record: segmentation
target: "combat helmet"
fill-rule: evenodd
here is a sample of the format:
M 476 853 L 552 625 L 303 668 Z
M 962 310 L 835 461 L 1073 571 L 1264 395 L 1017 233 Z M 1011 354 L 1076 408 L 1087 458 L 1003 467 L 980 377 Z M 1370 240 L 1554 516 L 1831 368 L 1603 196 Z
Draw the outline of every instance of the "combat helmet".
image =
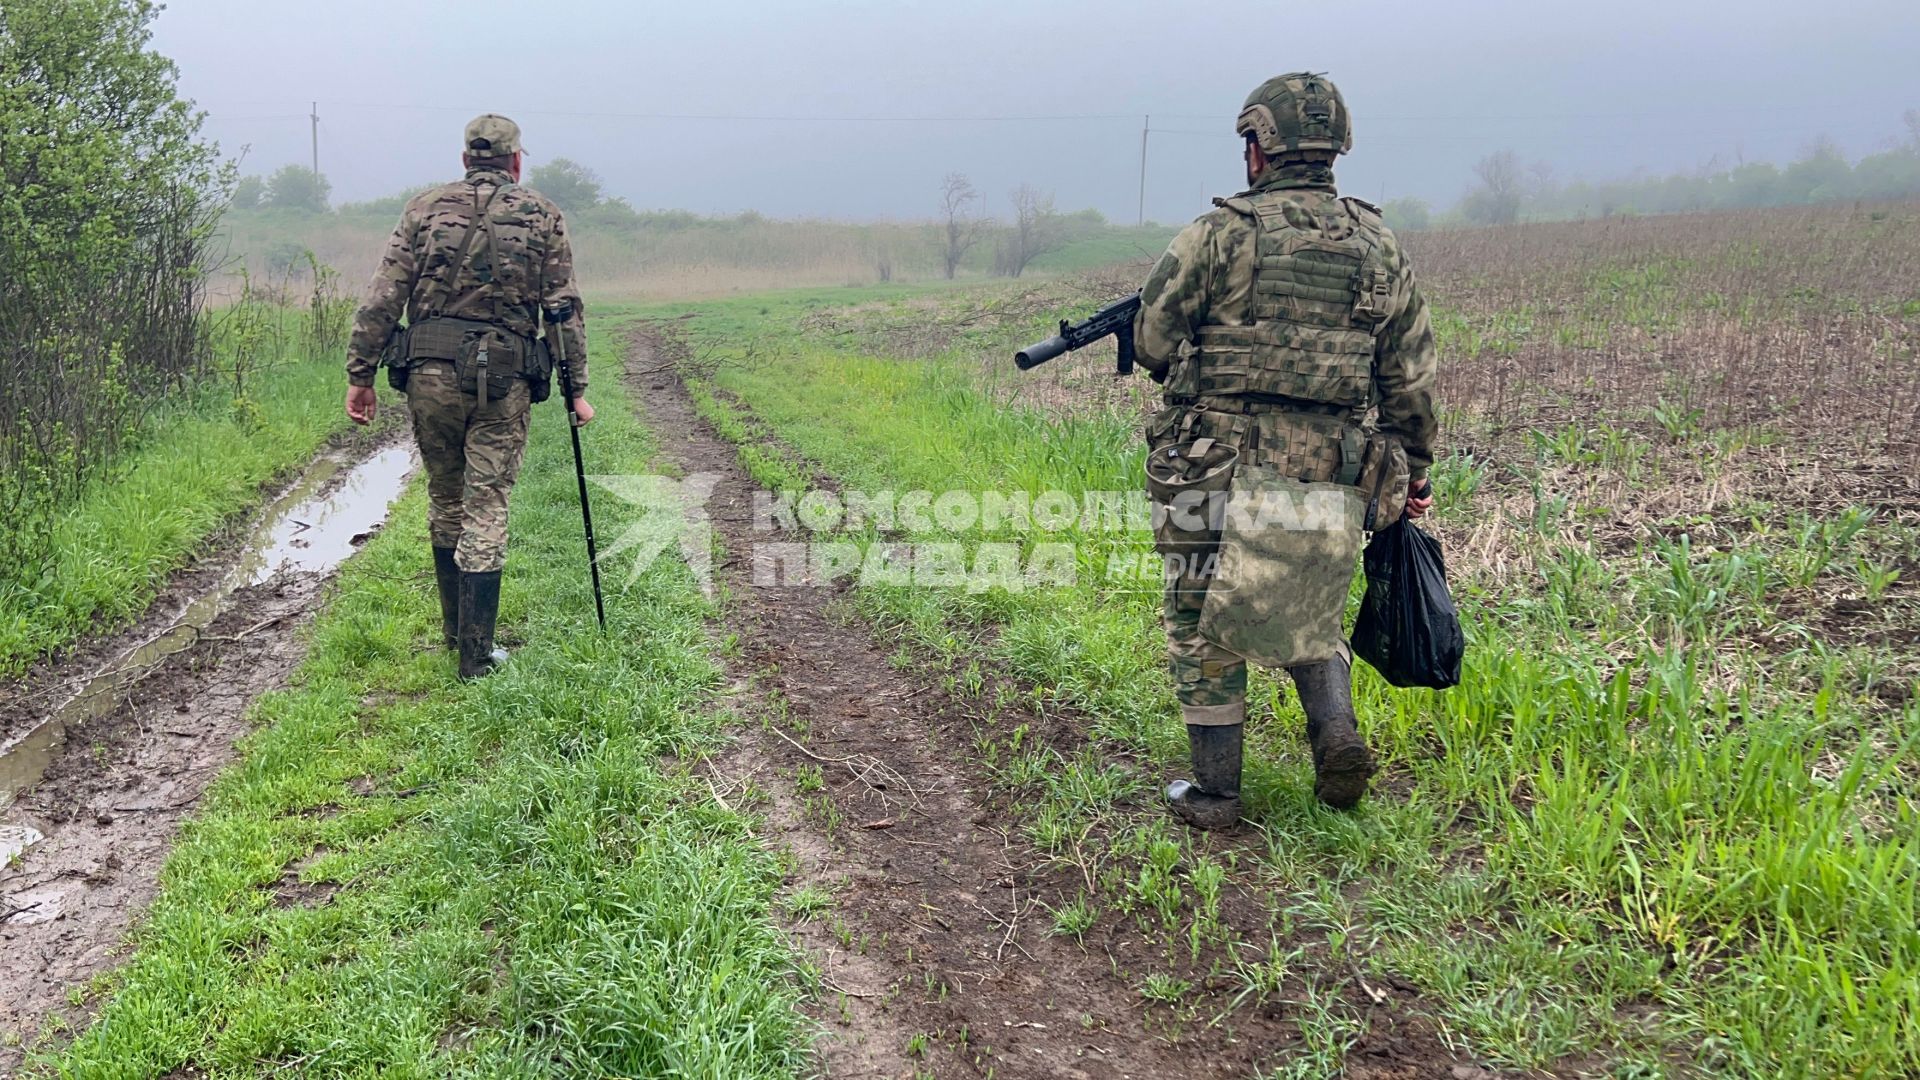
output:
M 1267 158 L 1278 159 L 1300 151 L 1330 151 L 1338 155 L 1352 149 L 1351 116 L 1337 87 L 1321 73 L 1295 72 L 1270 78 L 1250 94 L 1236 122 L 1236 133 L 1254 139 Z

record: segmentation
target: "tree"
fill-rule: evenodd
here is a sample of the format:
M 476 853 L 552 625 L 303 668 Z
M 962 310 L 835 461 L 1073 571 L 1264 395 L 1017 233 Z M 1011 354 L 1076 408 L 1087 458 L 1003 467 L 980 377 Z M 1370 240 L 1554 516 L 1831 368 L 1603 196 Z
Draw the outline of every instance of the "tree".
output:
M 1482 158 L 1474 167 L 1481 186 L 1470 194 L 1462 209 L 1470 220 L 1485 224 L 1509 224 L 1518 220 L 1523 188 L 1523 172 L 1517 156 L 1510 150 L 1503 150 Z
M 1920 153 L 1920 108 L 1909 108 L 1903 112 L 1903 121 L 1908 131 L 1908 148 L 1914 152 Z
M 265 189 L 265 183 L 259 176 L 250 175 L 240 179 L 234 186 L 229 202 L 232 209 L 249 210 L 258 208 L 263 200 Z
M 1403 197 L 1386 202 L 1382 208 L 1384 219 L 1390 228 L 1400 231 L 1415 231 L 1430 228 L 1431 210 L 1429 204 L 1421 199 L 1413 197 Z
M 1795 202 L 1811 202 L 1848 197 L 1851 177 L 1851 168 L 1837 142 L 1829 135 L 1821 134 L 1807 147 L 1802 156 L 1783 170 L 1781 184 L 1787 199 Z
M 264 191 L 264 204 L 272 208 L 304 210 L 322 214 L 329 209 L 330 183 L 325 176 L 304 166 L 289 164 L 276 171 L 266 181 Z
M 209 369 L 203 305 L 207 243 L 231 176 L 199 134 L 200 114 L 177 93 L 174 64 L 148 47 L 158 6 L 150 0 L 0 0 L 0 342 L 0 490 L 0 593 L 19 585 L 31 594 L 50 578 L 52 516 L 111 458 L 121 440 L 136 431 L 142 414 Z
M 1003 241 L 997 261 L 997 269 L 1005 276 L 1018 278 L 1038 257 L 1063 247 L 1067 239 L 1061 218 L 1055 210 L 1053 195 L 1039 191 L 1030 185 L 1022 184 L 1011 193 L 1015 222 Z
M 977 200 L 977 193 L 967 176 L 954 171 L 944 178 L 942 192 L 942 209 L 945 225 L 944 271 L 947 279 L 954 279 L 959 264 L 967 252 L 978 240 L 981 222 L 969 213 L 969 206 Z
M 592 170 L 569 159 L 556 157 L 550 163 L 532 169 L 528 177 L 528 183 L 550 199 L 562 210 L 569 213 L 581 212 L 599 205 L 603 199 L 603 185 L 600 177 Z

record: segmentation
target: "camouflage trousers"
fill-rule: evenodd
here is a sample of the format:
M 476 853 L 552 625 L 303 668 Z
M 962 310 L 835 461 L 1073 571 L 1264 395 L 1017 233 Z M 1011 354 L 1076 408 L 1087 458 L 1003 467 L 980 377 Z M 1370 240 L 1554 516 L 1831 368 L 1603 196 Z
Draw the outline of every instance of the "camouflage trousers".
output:
M 1168 643 L 1170 671 L 1185 723 L 1193 725 L 1228 725 L 1244 722 L 1247 669 L 1245 658 L 1203 637 L 1199 629 L 1219 534 L 1198 537 L 1178 530 L 1169 514 L 1155 514 L 1156 549 L 1170 561 L 1163 597 L 1163 625 Z M 1157 412 L 1147 423 L 1148 450 L 1208 437 L 1239 450 L 1242 462 L 1269 466 L 1284 475 L 1309 482 L 1332 482 L 1343 466 L 1343 433 L 1353 426 L 1343 413 L 1330 415 L 1227 402 L 1217 407 L 1208 404 L 1172 406 Z
M 508 393 L 481 406 L 477 396 L 461 392 L 451 362 L 427 360 L 414 367 L 408 378 L 406 395 L 415 438 L 429 478 L 429 531 L 434 547 L 454 548 L 457 567 L 468 572 L 500 571 L 505 564 L 509 494 L 522 464 L 529 428 L 529 386 L 524 380 L 516 380 Z

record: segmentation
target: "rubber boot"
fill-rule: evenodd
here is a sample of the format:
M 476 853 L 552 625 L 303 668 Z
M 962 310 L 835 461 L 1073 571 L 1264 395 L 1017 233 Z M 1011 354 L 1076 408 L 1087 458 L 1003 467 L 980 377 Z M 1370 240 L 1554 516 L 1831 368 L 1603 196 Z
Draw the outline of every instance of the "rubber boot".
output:
M 459 678 L 468 680 L 485 676 L 506 661 L 507 653 L 494 647 L 494 634 L 498 609 L 501 572 L 464 572 L 460 573 L 459 594 Z
M 1339 810 L 1354 807 L 1366 793 L 1369 779 L 1377 769 L 1376 761 L 1357 730 L 1351 695 L 1351 660 L 1345 653 L 1323 663 L 1289 668 L 1307 718 L 1307 736 L 1311 744 L 1315 776 L 1315 795 L 1324 803 Z
M 459 599 L 460 573 L 455 562 L 455 549 L 434 546 L 433 551 L 436 579 L 442 615 L 444 645 L 449 652 L 458 649 Z
M 1174 781 L 1166 790 L 1169 807 L 1176 816 L 1192 827 L 1210 830 L 1228 829 L 1237 824 L 1241 815 L 1240 784 L 1243 760 L 1244 702 L 1236 710 L 1241 721 L 1224 724 L 1187 724 L 1194 779 Z

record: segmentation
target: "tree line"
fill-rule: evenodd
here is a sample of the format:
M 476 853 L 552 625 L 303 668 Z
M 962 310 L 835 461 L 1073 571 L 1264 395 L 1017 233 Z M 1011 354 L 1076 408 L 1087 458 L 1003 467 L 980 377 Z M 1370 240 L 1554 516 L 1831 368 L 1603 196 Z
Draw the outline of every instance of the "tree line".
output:
M 1520 221 L 1604 218 L 1620 215 L 1727 210 L 1830 202 L 1886 200 L 1920 196 L 1920 109 L 1907 109 L 1903 116 L 1904 134 L 1899 143 L 1851 162 L 1832 138 L 1816 138 L 1797 159 L 1783 167 L 1767 162 L 1712 162 L 1696 171 L 1604 181 L 1561 180 L 1547 163 L 1527 164 L 1511 149 L 1485 155 L 1475 166 L 1475 185 L 1449 212 L 1438 214 L 1424 201 L 1412 197 L 1389 201 L 1384 208 L 1393 227 L 1418 229 L 1438 225 L 1502 225 Z
M 938 200 L 939 259 L 946 278 L 954 279 L 968 256 L 983 244 L 991 248 L 990 272 L 997 276 L 1020 277 L 1044 256 L 1061 250 L 1077 238 L 1108 224 L 1097 211 L 1060 212 L 1053 194 L 1024 183 L 1008 192 L 1005 219 L 988 215 L 986 200 L 966 175 L 955 171 L 942 178 Z M 607 194 L 603 180 L 593 169 L 567 158 L 557 158 L 528 170 L 526 183 L 551 199 L 579 226 L 619 230 L 684 228 L 714 221 L 686 211 L 640 211 L 624 198 Z M 239 179 L 232 192 L 230 207 L 243 211 L 288 211 L 311 214 L 337 213 L 355 217 L 398 217 L 409 198 L 428 187 L 424 185 L 375 199 L 330 206 L 331 182 L 304 165 L 288 164 L 266 176 L 250 175 Z M 268 253 L 268 267 L 299 261 L 306 249 L 291 243 Z M 732 220 L 751 224 L 761 217 L 750 210 Z M 882 254 L 881 278 L 890 277 L 890 267 Z

